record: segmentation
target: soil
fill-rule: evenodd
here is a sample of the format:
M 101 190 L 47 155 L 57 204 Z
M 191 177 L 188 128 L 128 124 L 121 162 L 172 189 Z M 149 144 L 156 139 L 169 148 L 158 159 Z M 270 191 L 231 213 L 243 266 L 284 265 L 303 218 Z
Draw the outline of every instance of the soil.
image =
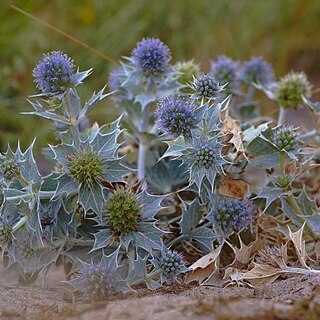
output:
M 320 319 L 320 276 L 297 276 L 277 281 L 272 284 L 253 288 L 239 287 L 229 287 L 223 288 L 219 287 L 176 284 L 171 286 L 166 286 L 155 292 L 151 292 L 142 288 L 131 294 L 118 296 L 106 301 L 94 302 L 86 301 L 83 297 L 74 295 L 67 287 L 62 284 L 57 285 L 57 280 L 61 280 L 61 272 L 55 270 L 48 276 L 45 287 L 41 287 L 40 281 L 31 287 L 17 287 L 12 274 L 8 273 L 0 277 L 2 285 L 0 293 L 0 319 L 51 320 L 65 319 L 70 320 L 96 320 L 105 319 L 116 320 L 125 319 L 186 320 L 191 319 L 216 320 L 293 319 L 300 319 L 313 320 Z

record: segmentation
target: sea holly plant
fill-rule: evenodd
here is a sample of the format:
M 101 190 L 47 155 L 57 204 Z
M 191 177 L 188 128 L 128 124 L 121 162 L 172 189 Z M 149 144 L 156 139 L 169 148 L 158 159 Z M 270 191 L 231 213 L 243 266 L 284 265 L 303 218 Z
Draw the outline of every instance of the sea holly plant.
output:
M 277 267 L 277 273 L 317 274 L 314 265 L 317 258 L 315 250 L 320 240 L 320 217 L 318 187 L 319 140 L 317 136 L 319 120 L 319 103 L 312 100 L 311 86 L 305 74 L 293 72 L 276 82 L 272 65 L 261 57 L 253 58 L 242 63 L 222 55 L 211 62 L 211 70 L 206 74 L 194 60 L 172 63 L 171 51 L 165 43 L 156 38 L 143 38 L 136 46 L 129 57 L 124 57 L 109 78 L 109 93 L 106 85 L 83 103 L 77 89 L 93 71 L 80 72 L 70 57 L 59 50 L 45 54 L 35 68 L 33 74 L 40 93 L 29 97 L 33 112 L 26 112 L 52 122 L 57 141 L 44 151 L 52 166 L 50 175 L 41 176 L 33 152 L 35 141 L 25 150 L 19 145 L 0 152 L 0 247 L 6 266 L 19 271 L 25 284 L 45 275 L 53 264 L 64 265 L 69 280 L 64 283 L 90 299 L 105 299 L 115 294 L 122 294 L 145 286 L 151 290 L 177 282 L 189 281 L 230 284 L 234 280 L 233 271 L 242 276 L 241 281 L 255 283 L 258 274 L 269 279 L 268 269 Z M 109 94 L 122 115 L 112 122 L 90 125 L 89 115 Z M 307 124 L 298 128 L 283 115 L 297 108 L 309 113 L 317 126 L 306 133 Z M 278 120 L 259 113 L 263 105 L 256 89 L 263 90 L 279 110 Z M 294 246 L 296 255 L 287 256 L 285 250 Z M 281 256 L 280 263 L 275 266 L 275 256 Z M 223 270 L 229 271 L 219 280 Z

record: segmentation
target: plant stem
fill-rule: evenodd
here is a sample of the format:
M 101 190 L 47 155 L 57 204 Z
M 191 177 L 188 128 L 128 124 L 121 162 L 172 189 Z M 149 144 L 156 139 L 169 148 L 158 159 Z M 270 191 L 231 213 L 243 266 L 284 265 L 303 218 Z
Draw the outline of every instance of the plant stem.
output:
M 286 113 L 284 108 L 280 106 L 280 108 L 278 118 L 277 125 L 279 126 L 283 124 L 285 116 L 285 112 Z
M 279 155 L 280 161 L 279 159 L 280 165 L 280 170 L 282 175 L 286 174 L 285 173 L 285 154 L 282 150 L 281 152 L 280 150 Z
M 13 232 L 18 230 L 19 229 L 27 222 L 28 218 L 27 216 L 23 216 L 13 227 L 12 230 Z
M 311 131 L 303 134 L 301 134 L 297 137 L 300 139 L 307 139 L 317 135 L 317 130 L 315 129 Z
M 255 87 L 254 87 L 250 85 L 248 89 L 247 96 L 246 94 L 246 98 L 245 102 L 247 106 L 248 105 L 252 103 L 253 98 L 255 91 Z
M 145 162 L 148 149 L 148 146 L 145 139 L 144 134 L 147 130 L 148 129 L 149 117 L 149 106 L 147 105 L 144 109 L 142 113 L 142 120 L 140 126 L 139 146 L 138 161 L 138 179 L 141 180 L 145 177 Z
M 78 126 L 78 124 L 76 124 L 76 119 L 73 118 L 72 112 L 72 108 L 71 104 L 69 91 L 68 91 L 65 96 L 64 99 L 65 102 L 68 115 L 69 125 L 69 130 L 73 138 L 74 144 L 76 148 L 78 148 L 80 144 L 80 134 Z

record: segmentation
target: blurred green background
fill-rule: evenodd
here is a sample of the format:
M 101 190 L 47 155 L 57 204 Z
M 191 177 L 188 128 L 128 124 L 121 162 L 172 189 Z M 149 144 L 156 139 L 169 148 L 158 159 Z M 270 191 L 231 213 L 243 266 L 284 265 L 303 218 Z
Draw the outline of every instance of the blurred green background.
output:
M 18 112 L 32 110 L 25 98 L 37 92 L 33 83 L 32 70 L 41 57 L 42 53 L 54 50 L 62 50 L 72 57 L 81 70 L 94 68 L 94 73 L 81 88 L 81 93 L 84 98 L 89 97 L 92 91 L 100 89 L 106 82 L 113 65 L 86 49 L 14 10 L 9 6 L 13 4 L 72 35 L 116 60 L 130 53 L 136 42 L 145 36 L 158 37 L 169 45 L 172 51 L 174 61 L 193 58 L 201 64 L 203 70 L 208 70 L 210 59 L 214 59 L 220 54 L 226 54 L 235 59 L 244 60 L 253 55 L 262 55 L 273 64 L 278 77 L 292 69 L 305 71 L 313 82 L 317 83 L 320 73 L 320 0 L 267 0 L 263 1 L 241 0 L 160 0 L 156 1 L 144 0 L 54 0 L 50 1 L 36 0 L 0 0 L 0 151 L 4 149 L 7 143 L 20 139 L 24 147 L 30 143 L 34 136 L 38 136 L 37 151 L 53 139 L 48 122 L 35 117 L 20 114 Z M 92 116 L 92 120 L 97 120 L 102 123 L 107 121 L 117 113 L 110 99 L 100 106 Z

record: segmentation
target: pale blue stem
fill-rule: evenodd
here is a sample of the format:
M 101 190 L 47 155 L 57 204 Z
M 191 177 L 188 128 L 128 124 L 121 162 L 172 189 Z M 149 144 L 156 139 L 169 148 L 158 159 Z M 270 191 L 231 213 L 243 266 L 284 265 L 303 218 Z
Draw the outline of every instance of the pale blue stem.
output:
M 317 130 L 315 129 L 311 131 L 303 134 L 301 134 L 298 136 L 300 140 L 301 139 L 307 139 L 313 137 L 317 135 Z
M 248 105 L 252 103 L 255 91 L 255 87 L 251 86 L 249 86 L 248 91 L 246 97 L 246 102 L 245 100 L 246 105 Z
M 278 118 L 277 125 L 279 126 L 283 124 L 285 116 L 285 110 L 284 108 L 280 106 L 280 108 Z

